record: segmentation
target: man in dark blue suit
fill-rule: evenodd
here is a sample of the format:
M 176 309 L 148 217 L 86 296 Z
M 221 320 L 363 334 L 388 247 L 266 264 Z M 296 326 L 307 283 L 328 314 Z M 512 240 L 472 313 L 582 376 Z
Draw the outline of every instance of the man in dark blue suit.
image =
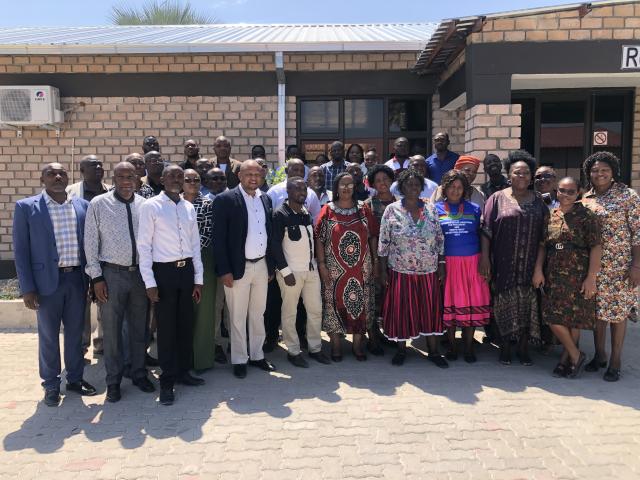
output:
M 21 294 L 26 307 L 37 312 L 39 344 L 39 370 L 45 392 L 44 401 L 49 406 L 57 406 L 60 399 L 60 380 L 61 368 L 59 338 L 61 321 L 64 326 L 64 356 L 67 382 L 66 391 L 87 395 L 95 395 L 97 390 L 83 379 L 84 361 L 82 347 L 82 336 L 84 325 L 84 312 L 88 286 L 84 271 L 86 262 L 83 248 L 84 226 L 88 203 L 85 199 L 67 197 L 66 188 L 69 180 L 65 169 L 60 163 L 51 163 L 44 167 L 41 178 L 44 189 L 41 194 L 18 201 L 14 212 L 13 235 L 15 262 Z
M 242 163 L 238 174 L 240 185 L 217 196 L 214 205 L 214 254 L 216 262 L 216 273 L 224 285 L 226 301 L 229 309 L 230 323 L 231 362 L 234 367 L 234 375 L 239 378 L 245 378 L 247 364 L 272 372 L 276 368 L 265 359 L 262 348 L 265 338 L 265 333 L 263 317 L 266 305 L 268 284 L 274 277 L 274 264 L 269 252 L 269 237 L 271 233 L 272 209 L 270 198 L 259 189 L 264 174 L 261 166 L 254 160 L 247 160 Z M 247 353 L 247 320 L 249 336 L 249 350 Z

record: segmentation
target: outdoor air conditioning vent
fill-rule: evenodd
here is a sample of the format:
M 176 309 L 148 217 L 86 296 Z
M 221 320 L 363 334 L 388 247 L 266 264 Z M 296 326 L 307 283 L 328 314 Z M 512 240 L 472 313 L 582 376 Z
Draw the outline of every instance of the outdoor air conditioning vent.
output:
M 60 100 L 58 88 L 49 86 L 0 86 L 0 124 L 16 126 L 39 126 L 59 124 L 63 122 L 63 113 L 60 109 Z
M 13 122 L 30 122 L 32 117 L 30 92 L 24 89 L 12 89 L 10 90 L 0 91 L 0 114 L 2 119 L 8 123 Z

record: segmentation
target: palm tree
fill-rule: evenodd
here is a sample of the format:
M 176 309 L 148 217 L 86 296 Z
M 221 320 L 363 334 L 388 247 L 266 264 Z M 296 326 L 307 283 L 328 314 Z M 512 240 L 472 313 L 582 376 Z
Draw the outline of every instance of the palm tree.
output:
M 111 22 L 116 25 L 184 25 L 207 24 L 218 23 L 217 17 L 200 12 L 195 11 L 191 4 L 187 1 L 183 3 L 179 0 L 149 0 L 139 9 L 135 7 L 126 5 L 113 6 L 110 16 Z

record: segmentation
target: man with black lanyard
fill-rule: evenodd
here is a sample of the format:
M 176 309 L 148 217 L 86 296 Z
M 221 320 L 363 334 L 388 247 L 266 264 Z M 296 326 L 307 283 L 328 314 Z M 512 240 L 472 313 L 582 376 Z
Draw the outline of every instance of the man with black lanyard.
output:
M 87 260 L 86 273 L 90 276 L 102 316 L 104 355 L 107 388 L 106 401 L 117 402 L 121 399 L 120 385 L 124 371 L 123 350 L 128 349 L 131 364 L 130 373 L 133 384 L 144 392 L 153 392 L 155 388 L 147 376 L 145 365 L 145 330 L 147 315 L 147 300 L 145 287 L 138 266 L 137 242 L 139 210 L 145 199 L 134 193 L 138 182 L 135 168 L 130 162 L 121 162 L 113 169 L 113 182 L 115 189 L 92 200 L 87 211 L 84 242 Z M 128 323 L 128 345 L 122 345 L 122 330 L 125 315 Z
M 284 341 L 288 351 L 288 359 L 294 366 L 306 368 L 308 364 L 302 356 L 296 325 L 297 306 L 301 295 L 307 312 L 306 332 L 308 344 L 309 357 L 326 365 L 331 362 L 321 351 L 321 333 L 322 313 L 320 279 L 315 259 L 312 217 L 304 206 L 307 195 L 307 187 L 302 177 L 288 177 L 286 186 L 288 199 L 275 210 L 273 218 L 273 233 L 271 239 L 271 248 L 276 264 L 278 282 L 282 297 L 282 312 L 281 321 Z

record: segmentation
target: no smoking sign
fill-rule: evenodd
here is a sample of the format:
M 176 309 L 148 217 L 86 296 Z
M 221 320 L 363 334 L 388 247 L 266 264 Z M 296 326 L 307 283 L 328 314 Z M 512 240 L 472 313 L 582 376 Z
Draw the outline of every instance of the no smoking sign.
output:
M 604 146 L 608 145 L 608 132 L 606 131 L 594 131 L 593 136 L 593 145 L 596 146 Z

